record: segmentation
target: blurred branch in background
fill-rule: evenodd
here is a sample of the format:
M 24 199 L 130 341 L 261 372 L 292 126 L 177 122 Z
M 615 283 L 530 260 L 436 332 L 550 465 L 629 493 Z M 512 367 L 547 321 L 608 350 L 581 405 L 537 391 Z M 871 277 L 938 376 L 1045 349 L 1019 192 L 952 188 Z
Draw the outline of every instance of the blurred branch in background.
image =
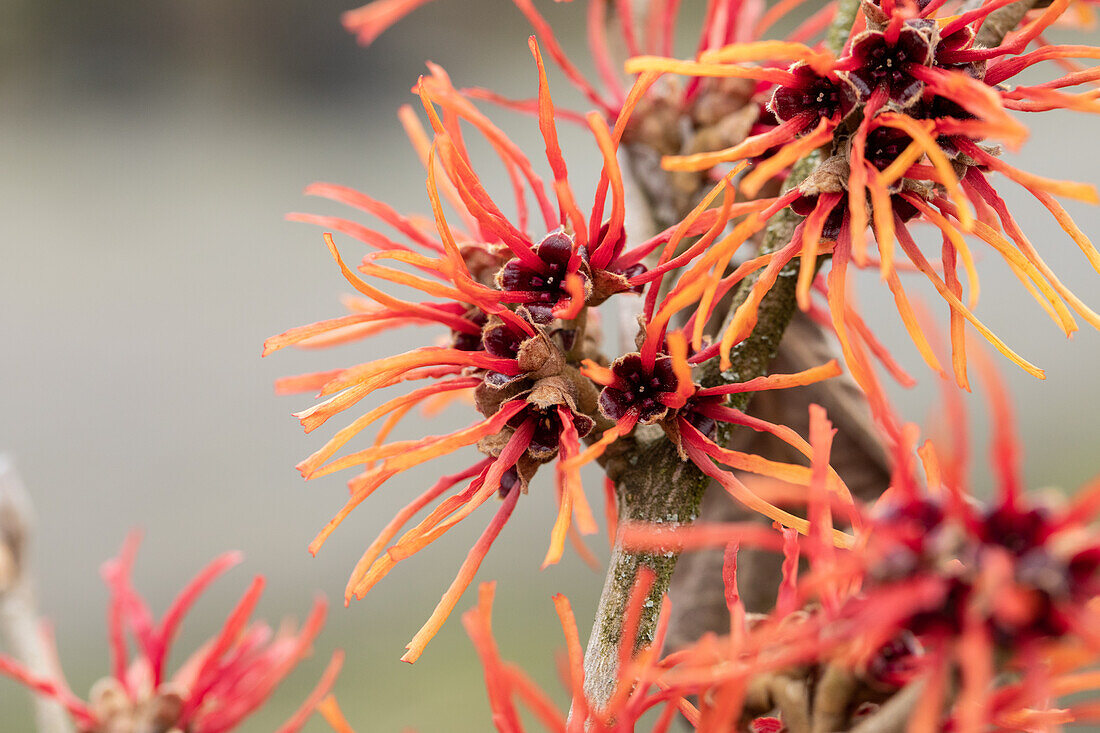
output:
M 30 539 L 32 532 L 32 513 L 30 499 L 9 456 L 0 453 L 0 635 L 7 650 L 30 670 L 45 677 L 52 677 L 54 661 L 39 624 L 28 559 Z M 70 733 L 73 728 L 63 707 L 45 697 L 32 692 L 38 733 Z

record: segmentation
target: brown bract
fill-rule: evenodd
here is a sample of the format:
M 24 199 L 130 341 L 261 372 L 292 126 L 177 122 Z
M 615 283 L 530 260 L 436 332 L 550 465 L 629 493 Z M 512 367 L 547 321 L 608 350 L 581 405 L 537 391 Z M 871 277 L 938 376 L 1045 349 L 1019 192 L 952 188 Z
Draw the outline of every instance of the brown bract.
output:
M 183 711 L 184 701 L 182 694 L 164 685 L 152 695 L 142 699 L 131 699 L 119 682 L 113 678 L 105 678 L 95 683 L 90 693 L 89 706 L 100 722 L 94 733 L 185 733 L 177 724 Z

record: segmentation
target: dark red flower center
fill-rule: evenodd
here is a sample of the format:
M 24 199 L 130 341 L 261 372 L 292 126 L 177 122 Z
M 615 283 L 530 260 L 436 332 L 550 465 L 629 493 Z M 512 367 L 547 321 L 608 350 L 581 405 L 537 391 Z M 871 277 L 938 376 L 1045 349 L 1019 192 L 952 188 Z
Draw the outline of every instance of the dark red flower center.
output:
M 504 265 L 498 277 L 498 284 L 504 291 L 528 293 L 528 297 L 522 303 L 537 323 L 547 323 L 553 319 L 553 310 L 558 303 L 570 297 L 564 286 L 567 277 L 570 273 L 570 262 L 573 257 L 574 239 L 562 230 L 557 230 L 545 236 L 534 249 L 535 254 L 544 263 L 544 268 L 533 268 L 516 257 Z
M 452 331 L 452 344 L 454 348 L 463 351 L 477 351 L 482 349 L 482 333 L 470 333 L 458 331 Z M 484 327 L 487 321 L 487 315 L 479 309 L 472 309 L 466 313 L 465 318 L 479 327 Z M 509 358 L 515 355 L 510 353 Z
M 865 159 L 880 171 L 885 169 L 899 157 L 912 142 L 912 138 L 904 132 L 893 128 L 880 127 L 871 131 L 867 137 L 865 151 Z
M 507 323 L 498 323 L 485 329 L 480 337 L 485 350 L 493 356 L 501 358 L 516 358 L 520 347 L 527 336 Z
M 896 42 L 891 44 L 882 32 L 866 32 L 853 46 L 848 77 L 863 99 L 867 99 L 878 87 L 885 87 L 891 100 L 905 108 L 918 99 L 923 89 L 923 84 L 913 76 L 910 70 L 912 65 L 925 65 L 930 63 L 932 48 L 927 37 L 912 26 L 903 28 Z
M 843 220 L 848 210 L 848 199 L 846 193 L 837 203 L 829 213 L 824 221 L 822 229 L 822 238 L 826 240 L 834 240 L 838 237 Z M 792 202 L 791 209 L 801 216 L 809 216 L 816 207 L 820 197 L 816 195 L 804 195 Z
M 704 413 L 707 407 L 722 406 L 725 402 L 725 395 L 707 395 L 701 396 L 697 395 L 690 398 L 680 411 L 680 416 L 705 436 L 713 440 L 717 437 L 718 421 Z
M 854 107 L 854 99 L 836 79 L 819 75 L 808 66 L 795 66 L 791 71 L 797 79 L 797 83 L 777 88 L 769 106 L 779 121 L 784 122 L 800 115 L 809 117 L 803 129 L 808 129 L 817 125 L 819 119 L 838 120 Z
M 916 637 L 910 631 L 904 631 L 881 647 L 868 664 L 868 673 L 871 678 L 884 684 L 896 687 L 904 686 L 919 669 L 918 659 L 922 653 L 922 648 Z
M 608 418 L 618 422 L 631 408 L 637 412 L 639 421 L 644 424 L 658 421 L 667 414 L 668 408 L 661 399 L 663 395 L 676 392 L 677 380 L 670 357 L 658 357 L 651 368 L 647 368 L 638 352 L 622 356 L 611 367 L 616 381 L 602 390 L 599 401 L 601 409 Z
M 1095 594 L 1100 566 L 1100 547 L 1088 547 L 1067 558 L 1048 542 L 1057 524 L 1043 507 L 1020 508 L 998 505 L 955 528 L 964 532 L 955 534 L 945 528 L 945 511 L 933 501 L 916 500 L 892 508 L 875 531 L 884 543 L 871 575 L 880 581 L 903 584 L 917 576 L 939 577 L 944 592 L 937 602 L 914 613 L 905 626 L 915 634 L 960 634 L 976 593 L 981 593 L 983 607 L 988 607 L 986 622 L 998 646 L 1014 649 L 1031 640 L 1056 638 L 1071 632 L 1075 609 Z M 997 553 L 1012 561 L 1011 582 L 1006 583 L 988 600 L 982 586 L 982 571 Z M 946 567 L 951 567 L 950 577 L 943 577 Z
M 518 471 L 514 466 L 506 470 L 501 476 L 498 494 L 500 498 L 506 498 L 511 491 L 518 486 L 521 482 Z
M 533 404 L 528 404 L 527 408 L 516 414 L 507 424 L 516 429 L 529 419 L 533 419 L 535 423 L 534 433 L 527 448 L 527 454 L 536 461 L 544 462 L 553 458 L 558 452 L 562 433 L 565 427 L 556 406 L 542 409 Z M 594 428 L 594 421 L 586 415 L 572 413 L 573 424 L 578 433 L 578 437 L 583 438 Z
M 1041 546 L 1050 535 L 1047 513 L 1037 508 L 1022 511 L 1001 505 L 995 508 L 985 516 L 982 528 L 982 540 L 988 544 L 997 545 L 1004 548 L 1014 555 L 1020 556 Z

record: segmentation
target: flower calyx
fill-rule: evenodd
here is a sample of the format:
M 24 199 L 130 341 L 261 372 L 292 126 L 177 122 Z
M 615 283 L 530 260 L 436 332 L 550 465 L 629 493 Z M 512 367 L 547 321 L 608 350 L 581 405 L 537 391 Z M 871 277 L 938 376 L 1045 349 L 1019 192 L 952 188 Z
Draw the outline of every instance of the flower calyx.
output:
M 526 308 L 532 320 L 536 323 L 545 325 L 572 306 L 578 295 L 583 305 L 592 291 L 592 287 L 586 253 L 583 247 L 577 247 L 573 237 L 562 227 L 551 232 L 535 245 L 533 251 L 540 265 L 515 257 L 505 263 L 496 276 L 496 284 L 503 291 L 523 294 L 522 306 Z
M 859 98 L 859 91 L 845 76 L 832 72 L 820 74 L 805 62 L 797 62 L 788 69 L 795 78 L 795 83 L 777 86 L 766 108 L 782 123 L 797 119 L 804 121 L 797 133 L 805 133 L 816 127 L 823 118 L 837 124 L 847 118 L 856 108 Z
M 646 425 L 658 423 L 667 417 L 677 389 L 677 379 L 671 357 L 659 355 L 650 366 L 646 366 L 640 353 L 634 352 L 622 356 L 611 365 L 612 381 L 600 392 L 599 405 L 601 413 L 610 420 L 617 422 L 621 420 L 629 413 L 636 414 L 638 424 Z
M 564 433 L 576 431 L 574 440 L 586 437 L 595 426 L 595 421 L 586 414 L 582 406 L 585 402 L 594 403 L 594 389 L 589 382 L 587 395 L 578 386 L 583 379 L 577 372 L 578 379 L 571 379 L 563 375 L 558 375 L 542 378 L 529 388 L 507 399 L 508 404 L 520 401 L 527 403 L 506 424 L 499 433 L 483 438 L 478 444 L 478 450 L 496 459 L 507 446 L 519 430 L 530 423 L 531 432 L 523 453 L 501 484 L 501 495 L 505 496 L 516 484 L 525 494 L 531 480 L 540 466 L 558 457 Z
M 184 709 L 185 703 L 183 695 L 166 684 L 151 694 L 136 700 L 131 697 L 115 677 L 107 677 L 100 680 L 93 685 L 90 695 L 89 705 L 98 723 L 94 733 L 113 733 L 117 731 L 141 731 L 151 733 L 181 733 L 184 729 L 179 725 Z
M 851 54 L 844 64 L 844 69 L 838 72 L 854 89 L 862 102 L 866 102 L 878 88 L 886 90 L 889 105 L 901 111 L 909 109 L 920 100 L 924 90 L 924 83 L 913 74 L 912 66 L 932 66 L 938 35 L 935 24 L 927 21 L 906 21 L 893 41 L 884 31 L 866 30 L 852 40 Z

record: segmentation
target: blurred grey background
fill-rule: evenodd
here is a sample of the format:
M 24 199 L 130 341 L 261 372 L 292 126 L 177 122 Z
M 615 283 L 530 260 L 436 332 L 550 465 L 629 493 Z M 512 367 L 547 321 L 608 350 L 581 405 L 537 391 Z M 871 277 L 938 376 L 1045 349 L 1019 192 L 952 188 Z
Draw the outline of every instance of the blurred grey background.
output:
M 441 0 L 415 13 L 368 49 L 359 49 L 337 22 L 355 0 L 180 0 L 173 2 L 6 0 L 0 10 L 0 450 L 14 454 L 38 508 L 36 564 L 42 609 L 54 621 L 64 665 L 78 694 L 106 671 L 105 594 L 97 572 L 132 526 L 147 532 L 135 579 L 158 611 L 206 560 L 227 549 L 243 549 L 248 561 L 215 586 L 188 621 L 178 648 L 187 651 L 217 628 L 253 573 L 267 574 L 269 585 L 258 615 L 272 621 L 305 614 L 315 592 L 326 593 L 334 606 L 317 651 L 245 730 L 268 731 L 295 709 L 336 646 L 349 653 L 336 693 L 360 731 L 481 731 L 490 727 L 480 671 L 457 616 L 474 602 L 471 593 L 415 667 L 397 662 L 404 644 L 427 617 L 486 518 L 482 514 L 399 568 L 366 599 L 345 610 L 339 604 L 345 579 L 365 545 L 398 507 L 444 470 L 474 459 L 472 450 L 448 464 L 423 466 L 386 485 L 347 520 L 315 559 L 305 545 L 345 500 L 344 476 L 303 484 L 292 465 L 320 445 L 326 435 L 303 436 L 290 413 L 311 404 L 308 397 L 275 397 L 270 386 L 277 376 L 356 363 L 381 350 L 392 354 L 420 343 L 421 333 L 399 332 L 372 346 L 258 357 L 265 336 L 341 312 L 338 296 L 348 290 L 326 254 L 318 230 L 282 220 L 292 209 L 336 214 L 340 209 L 299 195 L 305 183 L 326 180 L 353 185 L 406 211 L 427 212 L 423 174 L 394 116 L 427 58 L 445 65 L 458 85 L 482 85 L 512 96 L 534 96 L 535 76 L 526 45 L 527 25 L 508 0 Z M 1019 351 L 1049 371 L 1041 383 L 1003 363 L 1020 417 L 1030 483 L 1072 488 L 1099 471 L 1095 400 L 1100 338 L 1086 330 L 1067 342 L 995 257 L 986 255 L 980 317 Z M 570 554 L 560 566 L 538 572 L 553 514 L 547 485 L 525 497 L 478 577 L 500 580 L 494 626 L 503 651 L 560 696 L 553 661 L 561 642 L 549 596 L 566 592 L 583 627 L 591 617 L 602 580 Z M 1033 138 L 1013 162 L 1042 175 L 1096 182 L 1096 119 L 1057 112 L 1036 118 Z M 1100 308 L 1100 278 L 1043 210 L 1010 184 L 1002 188 L 1053 268 L 1090 304 Z M 922 385 L 895 396 L 908 418 L 923 421 L 938 388 L 900 329 L 887 292 L 872 273 L 862 277 L 861 298 L 868 319 Z M 580 130 L 562 131 L 571 173 L 584 201 L 591 197 L 599 156 Z M 582 67 L 587 68 L 580 7 L 539 2 Z M 30 730 L 29 707 L 21 689 L 0 681 L 0 731 Z M 538 163 L 542 147 L 534 119 L 491 111 Z M 977 419 L 975 484 L 986 485 L 984 420 Z M 1085 232 L 1100 234 L 1100 211 L 1067 204 Z M 434 434 L 471 421 L 469 411 L 457 407 L 429 426 Z M 550 79 L 559 102 L 585 108 L 556 70 Z M 946 326 L 946 312 L 929 287 L 910 276 L 910 292 L 923 294 Z M 704 3 L 686 3 L 685 41 Z M 501 192 L 501 172 L 486 158 L 485 177 Z M 413 419 L 403 437 L 424 424 Z

